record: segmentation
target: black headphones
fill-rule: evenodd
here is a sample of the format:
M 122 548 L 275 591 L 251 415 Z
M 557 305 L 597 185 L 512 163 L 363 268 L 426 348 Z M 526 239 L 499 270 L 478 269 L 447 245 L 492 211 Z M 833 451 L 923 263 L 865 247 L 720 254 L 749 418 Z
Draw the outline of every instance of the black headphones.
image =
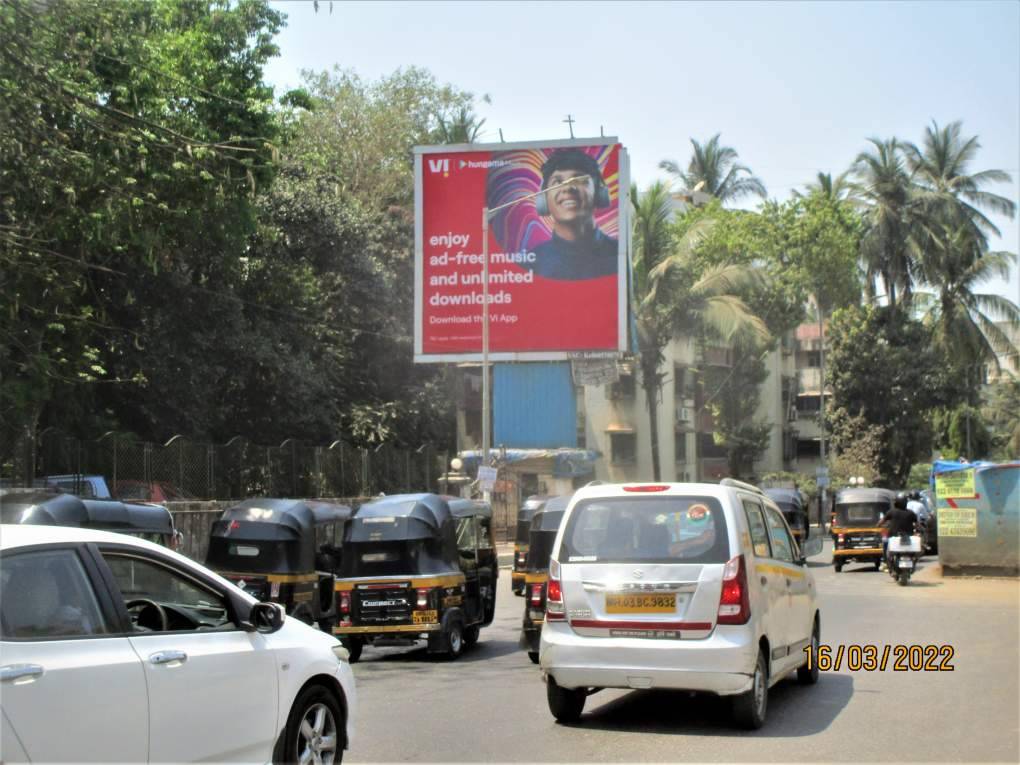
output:
M 597 209 L 604 209 L 610 207 L 611 202 L 609 190 L 600 174 L 593 176 L 589 174 L 595 185 L 594 207 Z M 546 194 L 543 193 L 535 197 L 535 205 L 537 214 L 541 216 L 546 217 L 550 215 Z

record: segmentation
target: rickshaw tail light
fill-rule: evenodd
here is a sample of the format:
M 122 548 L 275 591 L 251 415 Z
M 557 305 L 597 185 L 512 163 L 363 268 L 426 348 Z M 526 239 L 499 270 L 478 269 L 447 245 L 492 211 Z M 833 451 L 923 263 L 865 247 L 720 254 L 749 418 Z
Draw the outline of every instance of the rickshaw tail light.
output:
M 728 561 L 724 569 L 721 595 L 717 616 L 717 622 L 721 624 L 744 624 L 750 619 L 750 612 L 745 557 L 741 554 Z
M 341 591 L 338 595 L 338 609 L 341 614 L 349 614 L 351 609 L 351 593 L 348 591 Z
M 416 609 L 427 609 L 428 607 L 429 595 L 432 589 L 428 588 L 417 588 L 416 591 L 417 594 Z
M 543 599 L 543 584 L 539 583 L 532 583 L 531 589 L 530 602 L 532 606 L 541 607 Z

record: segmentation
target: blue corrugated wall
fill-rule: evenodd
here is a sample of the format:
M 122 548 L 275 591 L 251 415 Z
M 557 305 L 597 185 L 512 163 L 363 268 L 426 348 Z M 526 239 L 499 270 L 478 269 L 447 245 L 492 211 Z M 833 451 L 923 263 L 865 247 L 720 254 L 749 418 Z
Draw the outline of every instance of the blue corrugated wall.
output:
M 576 401 L 569 362 L 494 364 L 493 445 L 517 448 L 538 448 L 577 447 L 576 418 Z

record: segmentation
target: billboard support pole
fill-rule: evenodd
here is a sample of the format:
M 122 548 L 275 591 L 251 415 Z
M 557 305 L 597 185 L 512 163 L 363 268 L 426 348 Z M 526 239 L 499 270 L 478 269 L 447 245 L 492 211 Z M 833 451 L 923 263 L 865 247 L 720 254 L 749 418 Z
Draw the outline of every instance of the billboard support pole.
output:
M 488 304 L 489 294 L 489 223 L 490 211 L 488 207 L 483 207 L 482 214 L 482 239 L 483 245 L 482 284 L 482 459 L 480 464 L 487 467 L 491 444 L 490 421 L 491 415 L 490 411 L 489 340 L 489 308 Z M 490 496 L 490 491 L 484 491 L 484 499 L 489 502 Z

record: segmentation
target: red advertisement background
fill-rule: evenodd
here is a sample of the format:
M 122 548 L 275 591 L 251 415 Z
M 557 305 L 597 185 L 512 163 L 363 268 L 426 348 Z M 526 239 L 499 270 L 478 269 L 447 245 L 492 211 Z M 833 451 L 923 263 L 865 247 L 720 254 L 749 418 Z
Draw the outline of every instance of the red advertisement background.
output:
M 489 169 L 482 164 L 492 159 L 493 152 L 422 154 L 422 190 L 423 254 L 420 272 L 422 353 L 428 355 L 481 353 L 481 295 L 482 211 L 485 201 Z M 615 350 L 618 345 L 618 274 L 583 280 L 550 279 L 535 275 L 532 283 L 496 283 L 490 278 L 490 296 L 509 297 L 509 302 L 490 302 L 490 353 L 515 352 Z M 521 242 L 500 242 L 496 232 L 509 229 L 498 218 L 490 226 L 490 274 L 507 273 L 529 274 L 527 267 L 492 262 L 491 253 L 520 251 Z M 619 146 L 613 146 L 602 174 L 615 180 L 610 186 L 612 223 L 618 222 L 618 174 Z M 534 221 L 524 239 L 548 239 L 543 229 L 535 237 L 532 229 L 543 220 L 534 214 L 534 202 L 526 199 L 511 209 L 516 216 L 526 211 Z M 451 305 L 434 305 L 433 297 L 477 295 L 480 302 Z M 435 240 L 450 236 L 469 236 L 467 244 Z M 456 274 L 457 285 L 433 285 L 433 277 L 450 280 Z M 539 176 L 518 192 L 538 191 Z M 446 266 L 435 260 L 447 256 Z M 474 283 L 464 285 L 463 281 L 474 277 Z M 508 200 L 490 200 L 493 205 Z

